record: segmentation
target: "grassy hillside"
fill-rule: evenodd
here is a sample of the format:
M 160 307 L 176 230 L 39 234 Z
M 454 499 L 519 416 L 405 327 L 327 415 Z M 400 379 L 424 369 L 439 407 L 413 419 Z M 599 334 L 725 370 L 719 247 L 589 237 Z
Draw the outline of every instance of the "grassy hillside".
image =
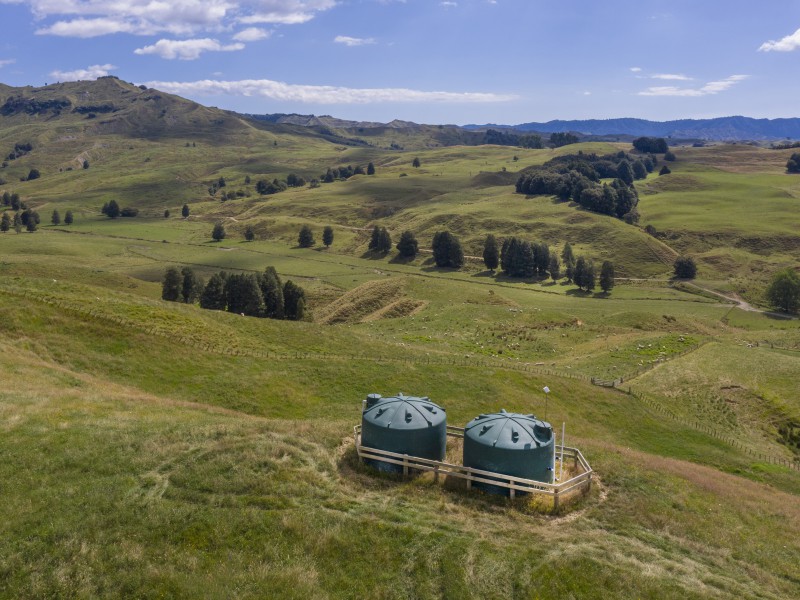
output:
M 566 152 L 612 152 L 624 146 L 594 143 L 544 151 L 482 145 L 405 151 L 346 144 L 342 138 L 291 125 L 255 123 L 189 102 L 111 79 L 33 89 L 0 88 L 0 106 L 12 97 L 67 100 L 70 107 L 111 103 L 121 108 L 95 117 L 76 112 L 0 115 L 0 151 L 28 141 L 34 149 L 0 169 L 1 189 L 16 192 L 43 217 L 36 233 L 0 233 L 0 351 L 5 356 L 0 411 L 0 469 L 0 597 L 421 598 L 792 598 L 800 595 L 796 558 L 800 555 L 800 408 L 795 387 L 800 357 L 800 321 L 740 310 L 717 296 L 669 282 L 674 257 L 686 251 L 699 259 L 698 285 L 757 296 L 759 287 L 776 267 L 797 263 L 795 202 L 800 181 L 781 173 L 786 153 L 741 146 L 679 149 L 672 174 L 639 182 L 642 228 L 547 198 L 513 194 L 517 172 Z M 504 408 L 566 423 L 568 444 L 580 447 L 597 472 L 592 494 L 555 513 L 534 498 L 503 499 L 422 477 L 405 481 L 376 474 L 356 461 L 351 436 L 367 392 L 430 395 L 447 409 L 448 423 L 461 426 L 479 413 Z M 206 279 L 219 270 L 260 273 L 269 265 L 306 289 L 310 316 L 301 322 L 258 319 L 161 300 L 161 278 L 173 266 L 189 266 Z M 547 241 L 556 252 L 569 240 L 577 254 L 615 262 L 619 279 L 611 294 L 585 293 L 566 283 L 518 281 L 485 270 L 479 257 L 486 233 Z M 255 182 L 295 173 L 309 179 L 334 166 L 376 164 L 377 174 L 260 197 Z M 424 252 L 411 261 L 367 252 L 372 226 L 414 231 Z M 463 240 L 468 264 L 459 271 L 435 268 L 428 250 L 433 233 L 447 229 Z M 320 242 L 323 225 L 334 226 L 332 247 L 296 248 L 297 231 L 308 223 Z M 137 218 L 109 220 L 98 211 L 110 198 L 141 210 Z M 76 213 L 71 226 L 48 224 L 53 209 Z M 220 220 L 229 231 L 225 241 L 211 242 L 211 226 Z M 618 381 L 616 389 L 593 385 L 593 378 Z M 32 167 L 41 170 L 41 179 L 20 181 Z M 222 176 L 227 186 L 211 194 L 208 188 Z M 243 241 L 245 227 L 254 227 L 256 241 Z M 409 134 L 421 149 L 428 133 Z M 221 192 L 243 192 L 223 202 Z

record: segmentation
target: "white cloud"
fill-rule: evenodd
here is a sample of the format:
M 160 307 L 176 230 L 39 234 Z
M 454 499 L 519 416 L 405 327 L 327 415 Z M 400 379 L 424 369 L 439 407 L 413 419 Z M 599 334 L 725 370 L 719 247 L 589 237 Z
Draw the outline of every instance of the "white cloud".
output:
M 638 95 L 645 96 L 666 96 L 689 97 L 696 97 L 716 94 L 721 92 L 726 91 L 736 84 L 748 78 L 748 75 L 733 75 L 725 79 L 710 82 L 698 88 L 680 88 L 676 86 L 661 86 L 651 87 L 638 93 Z
M 59 81 L 95 80 L 99 77 L 107 76 L 109 72 L 118 68 L 111 64 L 105 64 L 103 65 L 94 65 L 90 66 L 85 69 L 79 69 L 72 71 L 64 71 L 54 70 L 49 75 Z
M 762 44 L 758 50 L 767 52 L 771 51 L 788 52 L 800 48 L 800 28 L 792 34 L 788 35 L 777 41 L 771 40 Z
M 175 82 L 155 81 L 145 84 L 168 92 L 186 95 L 222 95 L 259 96 L 276 100 L 320 104 L 350 104 L 428 102 L 455 103 L 490 103 L 516 100 L 518 96 L 487 93 L 428 91 L 424 91 L 401 88 L 350 88 L 334 86 L 297 85 L 265 79 L 232 81 L 206 80 L 190 82 Z
M 271 36 L 272 32 L 270 31 L 255 27 L 249 27 L 237 33 L 233 36 L 234 40 L 242 42 L 253 42 L 265 39 Z
M 446 7 L 456 7 L 458 6 L 457 2 L 449 0 L 445 0 L 440 2 L 440 5 Z
M 584 96 L 588 96 L 592 95 L 592 92 L 588 91 L 584 91 L 583 94 Z
M 127 33 L 137 35 L 152 35 L 162 33 L 177 35 L 195 35 L 200 32 L 218 32 L 229 30 L 239 23 L 248 24 L 265 23 L 288 24 L 304 23 L 314 18 L 317 13 L 333 8 L 338 0 L 0 0 L 0 4 L 15 3 L 26 5 L 40 25 L 36 34 L 86 38 L 117 33 Z
M 641 72 L 642 70 L 642 68 L 638 67 L 631 67 L 629 70 L 632 72 L 637 73 Z
M 655 74 L 650 76 L 652 79 L 665 80 L 686 81 L 690 81 L 694 79 L 693 78 L 680 74 Z
M 138 55 L 145 55 L 154 54 L 166 59 L 195 60 L 204 52 L 236 51 L 244 49 L 245 45 L 241 43 L 236 43 L 228 45 L 221 45 L 218 40 L 207 38 L 200 39 L 178 40 L 170 40 L 162 39 L 152 45 L 147 46 L 134 50 L 134 53 Z
M 358 38 L 338 35 L 334 38 L 334 42 L 337 43 L 343 44 L 350 47 L 366 45 L 374 44 L 376 43 L 374 38 Z
M 8 65 L 14 64 L 16 61 L 16 59 L 0 59 L 0 68 L 1 68 Z

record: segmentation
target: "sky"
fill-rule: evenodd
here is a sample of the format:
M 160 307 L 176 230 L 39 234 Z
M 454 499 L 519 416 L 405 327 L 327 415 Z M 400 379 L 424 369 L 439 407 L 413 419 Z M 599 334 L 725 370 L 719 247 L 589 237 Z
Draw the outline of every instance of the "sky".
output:
M 206 105 L 250 113 L 292 113 L 330 115 L 346 119 L 387 122 L 396 119 L 427 123 L 514 124 L 562 119 L 635 117 L 661 121 L 739 115 L 761 118 L 800 117 L 800 0 L 603 0 L 160 0 L 0 0 L 0 82 L 13 86 L 38 85 L 110 75 L 186 97 Z

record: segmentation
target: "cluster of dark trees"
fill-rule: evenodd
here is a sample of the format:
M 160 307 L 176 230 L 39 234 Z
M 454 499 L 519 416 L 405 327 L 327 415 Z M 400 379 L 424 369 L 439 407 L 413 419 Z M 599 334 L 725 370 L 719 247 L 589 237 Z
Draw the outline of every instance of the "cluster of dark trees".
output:
M 138 208 L 128 207 L 121 208 L 115 199 L 110 201 L 105 203 L 101 209 L 101 213 L 113 219 L 120 217 L 136 217 L 139 212 Z
M 488 129 L 485 134 L 484 139 L 484 144 L 521 147 L 533 149 L 540 149 L 544 148 L 544 144 L 540 135 L 534 134 L 520 134 L 507 131 Z
M 554 148 L 561 147 L 567 145 L 574 144 L 579 142 L 578 136 L 568 132 L 555 132 L 557 133 L 552 133 L 549 139 L 549 145 Z
M 621 152 L 613 155 L 580 154 L 558 157 L 539 167 L 522 174 L 516 182 L 516 192 L 528 195 L 554 195 L 563 200 L 573 200 L 588 210 L 621 218 L 630 223 L 637 223 L 639 215 L 636 207 L 638 203 L 638 194 L 633 184 L 635 179 L 643 179 L 655 168 L 656 158 L 650 155 L 639 158 Z M 610 185 L 599 181 L 609 178 L 615 179 Z
M 561 255 L 561 261 L 545 242 L 531 242 L 515 237 L 506 238 L 500 249 L 494 235 L 489 234 L 484 244 L 483 259 L 487 268 L 493 271 L 499 266 L 504 273 L 510 277 L 545 279 L 549 276 L 554 282 L 565 276 L 568 282 L 573 282 L 581 289 L 591 292 L 595 287 L 597 278 L 593 262 L 582 257 L 575 258 L 570 244 L 566 243 Z M 613 263 L 604 260 L 600 275 L 600 285 L 602 290 L 608 294 L 614 286 L 615 273 Z
M 793 153 L 787 162 L 786 167 L 788 173 L 800 173 L 800 153 Z
M 197 300 L 202 308 L 214 310 L 222 310 L 254 317 L 296 320 L 302 320 L 306 312 L 304 290 L 289 279 L 283 284 L 274 267 L 269 266 L 260 274 L 229 273 L 222 271 L 211 276 L 208 283 L 204 283 L 189 266 L 179 270 L 175 267 L 171 267 L 166 270 L 162 285 L 162 299 L 169 301 L 193 303 Z
M 640 137 L 632 141 L 633 147 L 638 151 L 643 153 L 662 154 L 668 152 L 669 148 L 665 138 L 648 137 Z
M 9 206 L 12 210 L 17 211 L 24 207 L 24 203 L 22 202 L 18 193 L 10 193 L 6 190 L 2 195 L 2 202 L 3 206 Z
M 375 166 L 371 161 L 367 166 L 365 170 L 362 166 L 358 165 L 354 167 L 351 165 L 334 168 L 328 168 L 324 174 L 320 176 L 319 181 L 326 183 L 331 183 L 336 180 L 346 180 L 355 175 L 375 175 Z
M 382 254 L 388 253 L 392 247 L 392 241 L 391 236 L 385 227 L 380 227 L 376 225 L 373 229 L 368 247 L 370 251 Z
M 432 248 L 434 260 L 437 267 L 458 269 L 462 267 L 464 263 L 464 254 L 460 243 L 458 239 L 448 231 L 442 231 L 434 234 L 432 242 Z
M 12 152 L 7 155 L 6 160 L 14 160 L 27 154 L 31 152 L 33 148 L 32 144 L 28 143 L 16 143 Z

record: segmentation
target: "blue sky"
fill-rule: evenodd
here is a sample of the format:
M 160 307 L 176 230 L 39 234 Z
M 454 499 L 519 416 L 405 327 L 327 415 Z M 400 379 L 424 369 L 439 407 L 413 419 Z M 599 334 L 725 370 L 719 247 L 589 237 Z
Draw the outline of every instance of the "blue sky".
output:
M 635 117 L 659 120 L 737 115 L 772 118 L 800 116 L 800 1 L 704 0 L 662 2 L 623 0 L 309 0 L 0 0 L 0 82 L 16 86 L 114 75 L 137 84 L 144 83 L 214 106 L 251 113 L 290 112 L 324 114 L 359 120 L 389 121 L 396 118 L 428 123 L 517 123 L 555 119 Z

